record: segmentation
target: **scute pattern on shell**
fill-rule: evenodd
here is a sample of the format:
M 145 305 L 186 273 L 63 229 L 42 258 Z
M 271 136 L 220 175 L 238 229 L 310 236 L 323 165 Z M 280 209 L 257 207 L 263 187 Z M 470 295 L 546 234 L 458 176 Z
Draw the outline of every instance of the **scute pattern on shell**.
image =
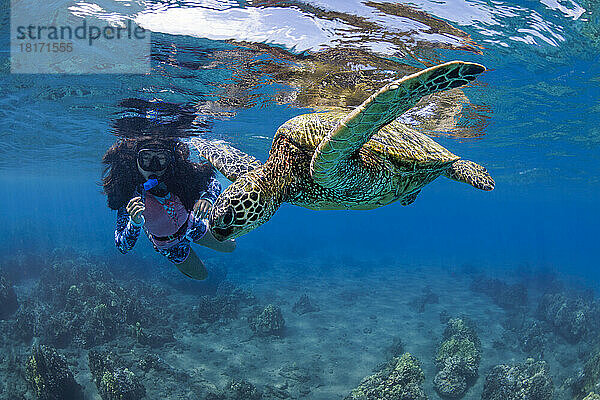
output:
M 369 139 L 359 151 L 369 152 L 379 156 L 386 156 L 393 159 L 395 163 L 411 168 L 415 165 L 424 166 L 429 164 L 454 162 L 460 158 L 427 136 L 397 121 L 394 121 L 382 128 Z M 329 133 L 347 114 L 338 110 L 321 113 L 304 114 L 290 119 L 279 128 L 276 135 L 285 135 L 312 154 Z
M 445 172 L 458 157 L 428 137 L 413 130 L 398 122 L 394 122 L 384 127 L 351 158 L 338 169 L 338 174 L 330 179 L 339 179 L 343 184 L 333 188 L 325 187 L 314 180 L 310 173 L 310 164 L 314 156 L 314 151 L 319 143 L 344 115 L 338 112 L 301 115 L 290 120 L 280 127 L 274 140 L 270 154 L 269 162 L 273 161 L 277 166 L 274 170 L 281 171 L 293 170 L 293 174 L 297 179 L 293 180 L 292 196 L 285 200 L 293 204 L 313 209 L 372 209 L 391 203 L 406 196 L 417 197 L 412 195 Z M 295 151 L 283 150 L 290 146 L 295 147 Z

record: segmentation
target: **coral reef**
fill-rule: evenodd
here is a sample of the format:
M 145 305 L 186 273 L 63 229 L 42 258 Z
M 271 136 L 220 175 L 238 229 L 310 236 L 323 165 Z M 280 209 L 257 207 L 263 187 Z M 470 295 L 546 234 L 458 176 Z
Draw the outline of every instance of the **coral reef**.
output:
M 409 304 L 414 310 L 421 313 L 425 311 L 426 304 L 439 304 L 439 296 L 432 291 L 430 287 L 425 287 L 422 292 L 422 294 L 414 298 Z
M 226 319 L 233 319 L 238 315 L 239 309 L 238 304 L 233 301 L 227 296 L 202 296 L 199 300 L 197 306 L 193 307 L 195 312 L 201 322 L 213 323 L 219 320 Z
M 172 334 L 164 330 L 161 321 L 165 321 L 167 317 L 163 310 L 169 309 L 164 299 L 166 292 L 161 288 L 144 285 L 131 285 L 127 287 L 118 284 L 113 275 L 106 269 L 100 269 L 88 259 L 80 257 L 54 262 L 52 266 L 44 270 L 31 299 L 25 302 L 16 315 L 14 331 L 17 338 L 26 342 L 36 335 L 45 343 L 61 348 L 72 344 L 86 348 L 103 344 L 130 330 L 131 325 L 144 327 L 143 335 L 137 330 L 140 343 L 156 345 L 170 341 Z
M 548 323 L 534 319 L 522 312 L 509 312 L 501 325 L 508 331 L 504 338 L 506 342 L 512 342 L 529 357 L 540 359 L 544 356 L 545 348 L 552 330 Z
M 78 400 L 83 398 L 81 388 L 75 380 L 73 375 L 68 366 L 66 359 L 58 353 L 53 347 L 43 346 L 34 346 L 25 367 L 25 377 L 38 399 L 43 400 Z
M 226 387 L 221 390 L 215 390 L 208 393 L 203 399 L 206 400 L 263 400 L 263 394 L 251 383 L 245 380 L 232 379 L 227 383 Z
M 532 321 L 528 323 L 524 323 L 519 332 L 521 349 L 527 354 L 532 354 L 543 355 L 544 347 L 547 340 L 546 338 L 547 328 L 541 323 L 537 321 Z
M 141 399 L 145 396 L 146 392 L 144 387 L 134 373 L 127 368 L 122 366 L 118 359 L 113 355 L 109 353 L 103 353 L 93 350 L 88 353 L 89 368 L 99 393 L 103 400 L 136 400 Z
M 262 400 L 262 393 L 252 384 L 244 380 L 231 380 L 226 387 L 223 392 L 223 400 Z
M 475 292 L 485 294 L 490 297 L 495 304 L 504 309 L 511 310 L 525 306 L 527 302 L 527 288 L 521 284 L 509 284 L 500 280 L 495 278 L 477 277 L 471 282 L 471 290 Z
M 137 365 L 142 371 L 147 372 L 152 369 L 159 371 L 164 371 L 169 369 L 169 367 L 159 356 L 152 354 L 147 354 L 138 361 Z
M 512 365 L 496 365 L 487 375 L 482 396 L 482 400 L 548 400 L 553 398 L 553 386 L 546 363 L 542 361 L 537 362 L 532 359 L 528 359 L 524 364 Z
M 583 370 L 574 381 L 572 385 L 572 390 L 574 398 L 578 399 L 582 399 L 591 392 L 598 391 L 598 385 L 600 382 L 600 350 L 596 350 L 585 363 Z
M 570 343 L 576 343 L 589 334 L 594 334 L 599 331 L 600 319 L 600 305 L 596 302 L 584 298 L 580 296 L 572 296 L 566 293 L 558 293 L 556 294 L 547 294 L 542 297 L 538 307 L 538 313 L 541 319 L 545 320 L 553 326 L 557 333 Z
M 444 339 L 438 348 L 435 360 L 438 371 L 434 379 L 434 386 L 439 395 L 444 398 L 456 399 L 463 397 L 467 390 L 475 381 L 478 375 L 478 370 L 481 357 L 481 344 L 479 339 L 471 322 L 466 319 L 456 318 L 449 320 L 445 329 L 443 336 Z
M 152 329 L 149 331 L 141 326 L 140 322 L 136 322 L 135 325 L 131 325 L 130 331 L 133 338 L 135 338 L 138 343 L 149 346 L 155 348 L 160 347 L 167 343 L 171 343 L 175 341 L 172 330 L 170 328 L 166 327 L 160 330 Z
M 523 306 L 479 296 L 470 311 L 479 324 L 486 324 L 485 379 L 478 379 L 482 347 L 472 323 L 451 314 L 460 308 L 464 290 L 431 284 L 418 274 L 406 294 L 410 303 L 400 302 L 399 317 L 386 314 L 397 292 L 407 285 L 400 277 L 392 291 L 372 284 L 380 278 L 363 283 L 353 280 L 322 284 L 327 290 L 306 292 L 300 285 L 286 285 L 288 276 L 249 284 L 265 295 L 260 304 L 252 294 L 219 277 L 209 286 L 175 282 L 186 279 L 174 270 L 158 268 L 150 274 L 146 257 L 113 265 L 111 256 L 99 259 L 69 252 L 52 254 L 45 261 L 30 258 L 41 265 L 38 278 L 14 280 L 19 270 L 4 275 L 14 286 L 19 301 L 17 311 L 0 323 L 0 399 L 15 400 L 80 398 L 83 384 L 86 397 L 107 400 L 126 399 L 283 400 L 339 397 L 348 400 L 424 400 L 426 395 L 448 399 L 479 398 L 484 389 L 484 400 L 599 400 L 600 354 L 591 351 L 597 343 L 594 293 L 567 292 L 579 288 L 565 285 L 552 295 L 547 295 L 548 285 L 528 286 L 529 305 Z M 435 368 L 425 386 L 423 372 L 416 359 L 404 353 L 406 348 L 424 355 L 435 351 Z M 568 333 L 585 324 L 577 342 L 563 340 L 551 318 L 566 325 Z M 285 322 L 281 310 L 301 315 L 315 311 L 317 302 L 323 310 L 307 319 L 299 316 Z M 432 342 L 432 325 L 439 319 L 445 331 L 439 343 Z M 437 294 L 444 294 L 444 306 L 431 306 Z M 547 361 L 518 364 L 509 360 L 528 358 Z M 386 361 L 372 372 L 363 373 L 379 359 Z M 283 335 L 288 324 L 290 336 L 279 339 L 259 336 Z M 72 396 L 67 389 L 54 389 L 62 385 L 74 387 Z M 506 305 L 501 311 L 493 303 Z M 38 342 L 52 347 L 36 346 Z
M 425 378 L 424 374 L 417 359 L 408 353 L 406 353 L 400 357 L 395 357 L 391 360 L 379 371 L 375 374 L 364 379 L 358 387 L 345 397 L 345 400 L 404 400 L 408 399 L 413 400 L 426 400 L 427 398 L 421 386 Z
M 253 317 L 249 317 L 248 320 L 250 327 L 254 333 L 260 336 L 281 335 L 285 326 L 285 322 L 280 307 L 270 304 L 259 314 Z
M 10 285 L 7 279 L 0 272 L 0 320 L 7 319 L 17 310 L 18 306 L 17 297 L 12 285 Z
M 307 294 L 303 294 L 294 304 L 292 310 L 295 314 L 301 315 L 312 312 L 316 312 L 319 311 L 319 307 L 313 304 Z

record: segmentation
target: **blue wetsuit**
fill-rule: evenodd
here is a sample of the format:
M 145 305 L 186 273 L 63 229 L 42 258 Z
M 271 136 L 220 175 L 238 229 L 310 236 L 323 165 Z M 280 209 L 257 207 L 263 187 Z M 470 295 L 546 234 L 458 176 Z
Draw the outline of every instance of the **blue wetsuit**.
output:
M 195 218 L 190 215 L 186 233 L 182 239 L 175 245 L 166 249 L 160 249 L 151 241 L 155 250 L 168 258 L 172 262 L 178 264 L 186 260 L 189 254 L 191 241 L 195 241 L 203 237 L 207 231 L 208 227 L 205 221 L 199 218 Z M 132 221 L 124 205 L 118 209 L 115 233 L 115 243 L 120 252 L 124 254 L 133 248 L 139 236 L 142 226 L 136 226 Z M 220 182 L 213 176 L 208 183 L 207 190 L 201 193 L 199 199 L 204 199 L 210 201 L 213 205 L 222 190 Z M 144 231 L 150 240 L 150 234 L 145 228 Z

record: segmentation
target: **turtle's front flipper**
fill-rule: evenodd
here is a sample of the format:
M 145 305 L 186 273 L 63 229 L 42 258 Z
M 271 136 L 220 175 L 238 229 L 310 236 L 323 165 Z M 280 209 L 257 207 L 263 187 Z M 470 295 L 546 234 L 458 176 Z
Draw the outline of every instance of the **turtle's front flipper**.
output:
M 432 67 L 397 80 L 385 86 L 341 120 L 338 124 L 319 145 L 313 156 L 311 164 L 311 175 L 316 182 L 325 187 L 332 188 L 344 186 L 343 182 L 347 177 L 343 170 L 347 160 L 353 155 L 382 127 L 388 124 L 415 105 L 423 96 L 448 89 L 462 86 L 475 79 L 476 76 L 486 70 L 480 64 L 458 61 L 453 61 Z
M 476 188 L 487 191 L 493 190 L 495 186 L 495 181 L 487 171 L 485 167 L 468 160 L 459 160 L 454 162 L 445 174 L 449 178 L 461 182 L 467 183 Z
M 221 141 L 211 141 L 200 138 L 192 138 L 190 142 L 198 151 L 200 156 L 206 159 L 229 180 L 234 181 L 240 176 L 261 166 L 261 162 L 255 158 Z

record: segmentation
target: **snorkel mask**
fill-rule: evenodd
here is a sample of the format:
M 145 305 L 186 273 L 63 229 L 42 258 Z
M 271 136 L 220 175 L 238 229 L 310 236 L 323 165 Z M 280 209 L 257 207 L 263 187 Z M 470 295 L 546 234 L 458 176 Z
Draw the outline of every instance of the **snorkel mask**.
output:
M 159 172 L 165 170 L 170 164 L 172 159 L 172 155 L 171 151 L 164 149 L 152 149 L 144 148 L 139 151 L 137 155 L 137 160 L 140 167 L 142 170 L 150 172 Z
M 149 179 L 143 184 L 144 190 L 150 190 L 159 184 L 159 178 L 156 174 L 166 170 L 172 161 L 173 155 L 171 151 L 163 148 L 152 147 L 154 148 L 144 148 L 138 151 L 137 160 L 138 165 L 142 170 L 155 173 L 149 176 Z

